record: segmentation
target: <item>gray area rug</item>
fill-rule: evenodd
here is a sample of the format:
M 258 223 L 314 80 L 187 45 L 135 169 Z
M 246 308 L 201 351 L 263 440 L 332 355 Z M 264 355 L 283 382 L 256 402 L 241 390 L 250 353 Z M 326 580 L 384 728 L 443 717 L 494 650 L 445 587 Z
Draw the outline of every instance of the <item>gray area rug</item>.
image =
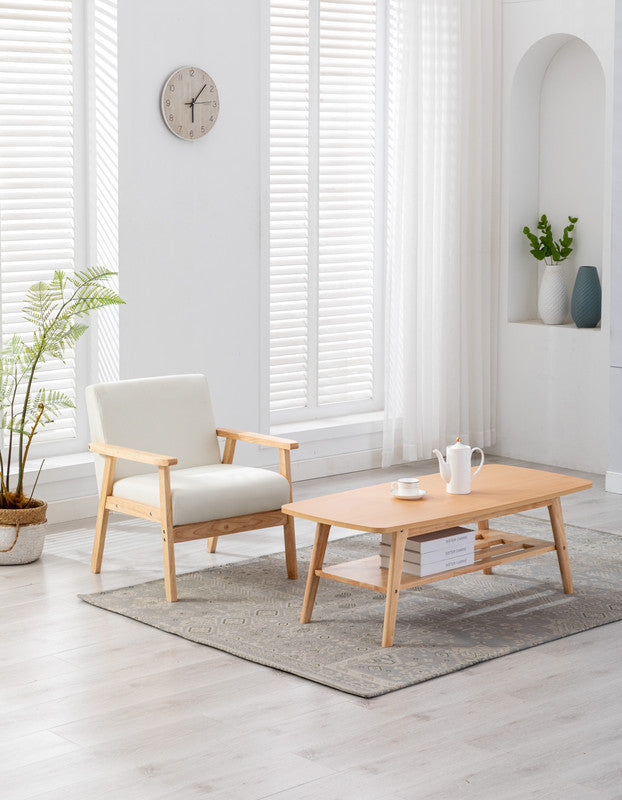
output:
M 228 653 L 363 697 L 373 697 L 534 646 L 622 619 L 622 537 L 569 526 L 567 532 L 575 595 L 563 595 L 555 552 L 497 567 L 491 577 L 477 572 L 401 592 L 393 648 L 380 647 L 385 595 L 321 578 L 311 624 L 301 625 L 299 619 L 311 547 L 298 550 L 300 579 L 291 582 L 284 577 L 284 558 L 281 553 L 177 576 L 179 601 L 171 605 L 165 601 L 163 579 L 100 593 L 79 596 L 86 602 Z M 378 536 L 365 534 L 328 542 L 326 564 L 366 557 L 377 551 Z M 516 514 L 495 523 L 499 529 L 552 540 L 549 524 Z

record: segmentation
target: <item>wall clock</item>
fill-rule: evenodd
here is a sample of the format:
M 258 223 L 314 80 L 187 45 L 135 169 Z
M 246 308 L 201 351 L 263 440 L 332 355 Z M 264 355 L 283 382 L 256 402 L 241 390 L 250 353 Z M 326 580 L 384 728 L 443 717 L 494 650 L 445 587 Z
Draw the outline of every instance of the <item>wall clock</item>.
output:
M 185 140 L 195 140 L 205 135 L 215 124 L 219 111 L 219 100 L 218 93 L 214 80 L 202 69 L 191 65 L 175 70 L 166 81 L 161 94 L 161 108 L 164 120 L 171 132 Z

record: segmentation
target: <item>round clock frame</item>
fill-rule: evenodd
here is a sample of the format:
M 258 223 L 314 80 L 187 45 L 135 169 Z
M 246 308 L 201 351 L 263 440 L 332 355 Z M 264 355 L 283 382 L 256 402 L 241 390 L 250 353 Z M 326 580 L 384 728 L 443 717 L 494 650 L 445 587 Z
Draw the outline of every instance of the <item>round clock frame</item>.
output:
M 195 66 L 184 66 L 173 71 L 166 80 L 161 95 L 161 110 L 164 121 L 170 131 L 176 136 L 186 141 L 195 141 L 210 131 L 217 119 L 220 105 L 218 92 L 215 82 L 205 70 Z

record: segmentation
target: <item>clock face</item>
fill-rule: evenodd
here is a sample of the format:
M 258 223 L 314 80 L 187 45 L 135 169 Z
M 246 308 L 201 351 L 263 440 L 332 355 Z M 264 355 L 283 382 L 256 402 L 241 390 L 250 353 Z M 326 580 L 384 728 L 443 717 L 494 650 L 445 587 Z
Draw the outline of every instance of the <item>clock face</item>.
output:
M 188 66 L 179 69 L 172 73 L 165 83 L 161 98 L 161 109 L 166 124 L 174 135 L 186 140 L 195 140 L 205 135 L 215 124 L 219 111 L 219 100 L 217 88 L 212 78 L 203 70 L 197 67 Z

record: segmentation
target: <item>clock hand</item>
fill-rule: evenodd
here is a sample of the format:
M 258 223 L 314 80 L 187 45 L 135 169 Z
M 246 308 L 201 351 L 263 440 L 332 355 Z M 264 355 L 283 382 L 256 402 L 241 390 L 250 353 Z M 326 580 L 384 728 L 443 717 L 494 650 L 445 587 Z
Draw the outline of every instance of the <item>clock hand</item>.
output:
M 186 103 L 186 105 L 190 105 L 191 109 L 191 122 L 194 123 L 194 106 L 200 95 L 205 88 L 206 88 L 207 84 L 204 84 L 203 86 L 197 95 L 192 99 L 190 103 Z
M 193 101 L 184 103 L 186 106 L 190 106 L 191 108 L 192 118 L 191 116 L 191 121 L 194 122 L 194 104 L 195 106 L 194 99 Z
M 198 96 L 199 96 L 206 86 L 206 83 L 199 92 L 196 97 L 190 101 L 185 103 L 185 105 L 189 105 L 190 106 L 196 103 L 197 101 Z M 205 103 L 210 102 L 212 101 L 198 101 L 201 103 Z
M 202 92 L 206 87 L 207 83 L 206 85 L 205 83 L 199 92 L 194 99 L 193 102 L 194 104 L 198 99 L 198 98 Z

